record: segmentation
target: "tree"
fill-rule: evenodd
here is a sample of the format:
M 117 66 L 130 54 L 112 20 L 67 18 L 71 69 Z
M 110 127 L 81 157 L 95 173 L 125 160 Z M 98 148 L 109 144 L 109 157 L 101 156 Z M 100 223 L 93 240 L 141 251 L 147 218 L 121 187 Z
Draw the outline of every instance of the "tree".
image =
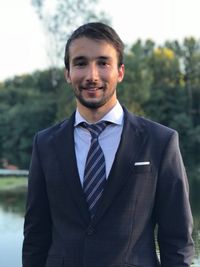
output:
M 148 115 L 155 120 L 163 124 L 170 126 L 169 123 L 176 114 L 179 113 L 182 108 L 183 101 L 182 94 L 180 86 L 180 68 L 179 61 L 173 50 L 165 47 L 159 47 L 154 49 L 152 54 L 149 56 L 148 61 L 149 68 L 152 74 L 153 79 L 151 84 L 150 91 L 150 97 L 145 104 L 145 109 Z M 179 99 L 180 105 L 177 105 L 177 99 Z
M 32 4 L 35 8 L 38 15 L 43 25 L 45 33 L 48 39 L 48 52 L 51 62 L 51 67 L 58 67 L 60 64 L 62 58 L 63 60 L 64 46 L 68 38 L 70 33 L 78 26 L 83 23 L 97 20 L 108 23 L 109 21 L 108 17 L 106 16 L 104 12 L 99 12 L 97 13 L 95 8 L 99 0 L 36 0 L 32 0 Z
M 185 84 L 188 95 L 188 112 L 192 118 L 194 125 L 199 125 L 200 123 L 200 75 L 199 77 L 200 69 L 200 44 L 193 38 L 185 38 L 183 46 L 183 59 L 185 68 L 184 69 L 184 76 Z
M 125 76 L 122 84 L 119 85 L 118 94 L 120 101 L 133 112 L 144 115 L 143 105 L 149 98 L 150 94 L 149 90 L 152 82 L 152 75 L 147 63 L 148 57 L 154 47 L 154 43 L 148 39 L 144 44 L 139 40 L 133 44 L 129 51 L 126 52 L 124 60 L 125 62 Z
M 17 77 L 11 81 L 7 81 L 0 90 L 0 102 L 2 103 L 0 107 L 0 149 L 1 147 L 0 158 L 4 158 L 21 168 L 28 168 L 32 147 L 32 143 L 33 137 L 37 131 L 49 126 L 55 122 L 57 107 L 57 100 L 55 92 L 50 89 L 49 93 L 44 87 L 39 88 L 35 86 L 34 88 L 32 87 L 25 86 L 35 79 L 35 84 L 39 84 L 36 79 L 42 80 L 42 72 L 39 76 L 37 72 L 35 76 L 33 75 L 21 77 Z M 47 76 L 45 71 L 43 76 Z M 46 83 L 48 86 L 48 78 Z

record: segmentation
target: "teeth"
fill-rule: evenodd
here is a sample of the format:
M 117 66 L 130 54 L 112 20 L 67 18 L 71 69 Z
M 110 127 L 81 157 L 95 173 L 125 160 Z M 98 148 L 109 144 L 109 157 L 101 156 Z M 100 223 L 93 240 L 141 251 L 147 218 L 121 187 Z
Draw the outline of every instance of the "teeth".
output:
M 97 89 L 91 88 L 85 88 L 85 90 L 94 91 Z
M 82 87 L 83 90 L 89 90 L 94 91 L 103 89 L 103 87 Z

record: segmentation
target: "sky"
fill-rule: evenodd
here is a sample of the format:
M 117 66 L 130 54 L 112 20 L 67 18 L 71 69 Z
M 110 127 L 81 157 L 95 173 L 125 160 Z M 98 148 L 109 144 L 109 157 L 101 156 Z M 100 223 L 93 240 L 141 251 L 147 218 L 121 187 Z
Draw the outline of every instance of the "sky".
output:
M 177 40 L 181 41 L 186 37 L 194 37 L 200 40 L 200 17 L 199 13 L 200 7 L 200 0 L 125 0 L 121 1 L 115 0 L 99 0 L 99 9 L 107 13 L 110 17 L 113 28 L 117 31 L 123 41 L 127 44 L 132 44 L 139 39 L 145 40 L 150 38 L 158 44 L 162 44 L 167 40 Z M 49 62 L 47 54 L 45 35 L 40 22 L 31 4 L 31 0 L 0 0 L 0 81 L 3 81 L 16 75 L 20 75 L 32 72 L 36 70 L 43 70 L 49 66 Z

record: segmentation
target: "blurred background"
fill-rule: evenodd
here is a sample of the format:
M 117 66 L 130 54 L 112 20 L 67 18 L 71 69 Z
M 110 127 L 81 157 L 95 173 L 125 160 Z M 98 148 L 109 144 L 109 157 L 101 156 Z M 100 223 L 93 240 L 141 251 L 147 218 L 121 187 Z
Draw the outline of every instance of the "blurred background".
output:
M 94 21 L 101 21 L 110 24 L 118 33 L 126 45 L 125 56 L 126 75 L 123 82 L 118 89 L 118 95 L 120 102 L 133 112 L 146 117 L 173 128 L 179 132 L 180 144 L 190 186 L 190 197 L 194 221 L 194 236 L 196 252 L 192 267 L 200 267 L 200 33 L 199 29 L 200 21 L 200 0 L 125 0 L 121 1 L 105 0 L 0 0 L 0 145 L 0 267 L 21 267 L 21 252 L 23 233 L 23 221 L 27 183 L 27 175 L 31 154 L 33 137 L 36 132 L 68 117 L 74 109 L 75 105 L 72 91 L 65 81 L 63 73 L 64 67 L 63 61 L 65 44 L 69 35 L 76 27 L 85 22 Z

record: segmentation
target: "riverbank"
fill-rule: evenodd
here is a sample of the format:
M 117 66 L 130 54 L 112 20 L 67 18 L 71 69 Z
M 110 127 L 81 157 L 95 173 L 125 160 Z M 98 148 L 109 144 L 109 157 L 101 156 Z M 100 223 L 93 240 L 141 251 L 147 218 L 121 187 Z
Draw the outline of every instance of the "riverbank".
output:
M 9 211 L 15 213 L 21 214 L 22 216 L 24 215 L 27 189 L 27 185 L 28 181 L 27 177 L 0 177 L 0 200 L 1 206 L 5 211 Z
M 26 192 L 27 188 L 27 185 L 28 181 L 27 177 L 1 177 L 0 180 L 0 194 L 2 194 L 10 192 Z

